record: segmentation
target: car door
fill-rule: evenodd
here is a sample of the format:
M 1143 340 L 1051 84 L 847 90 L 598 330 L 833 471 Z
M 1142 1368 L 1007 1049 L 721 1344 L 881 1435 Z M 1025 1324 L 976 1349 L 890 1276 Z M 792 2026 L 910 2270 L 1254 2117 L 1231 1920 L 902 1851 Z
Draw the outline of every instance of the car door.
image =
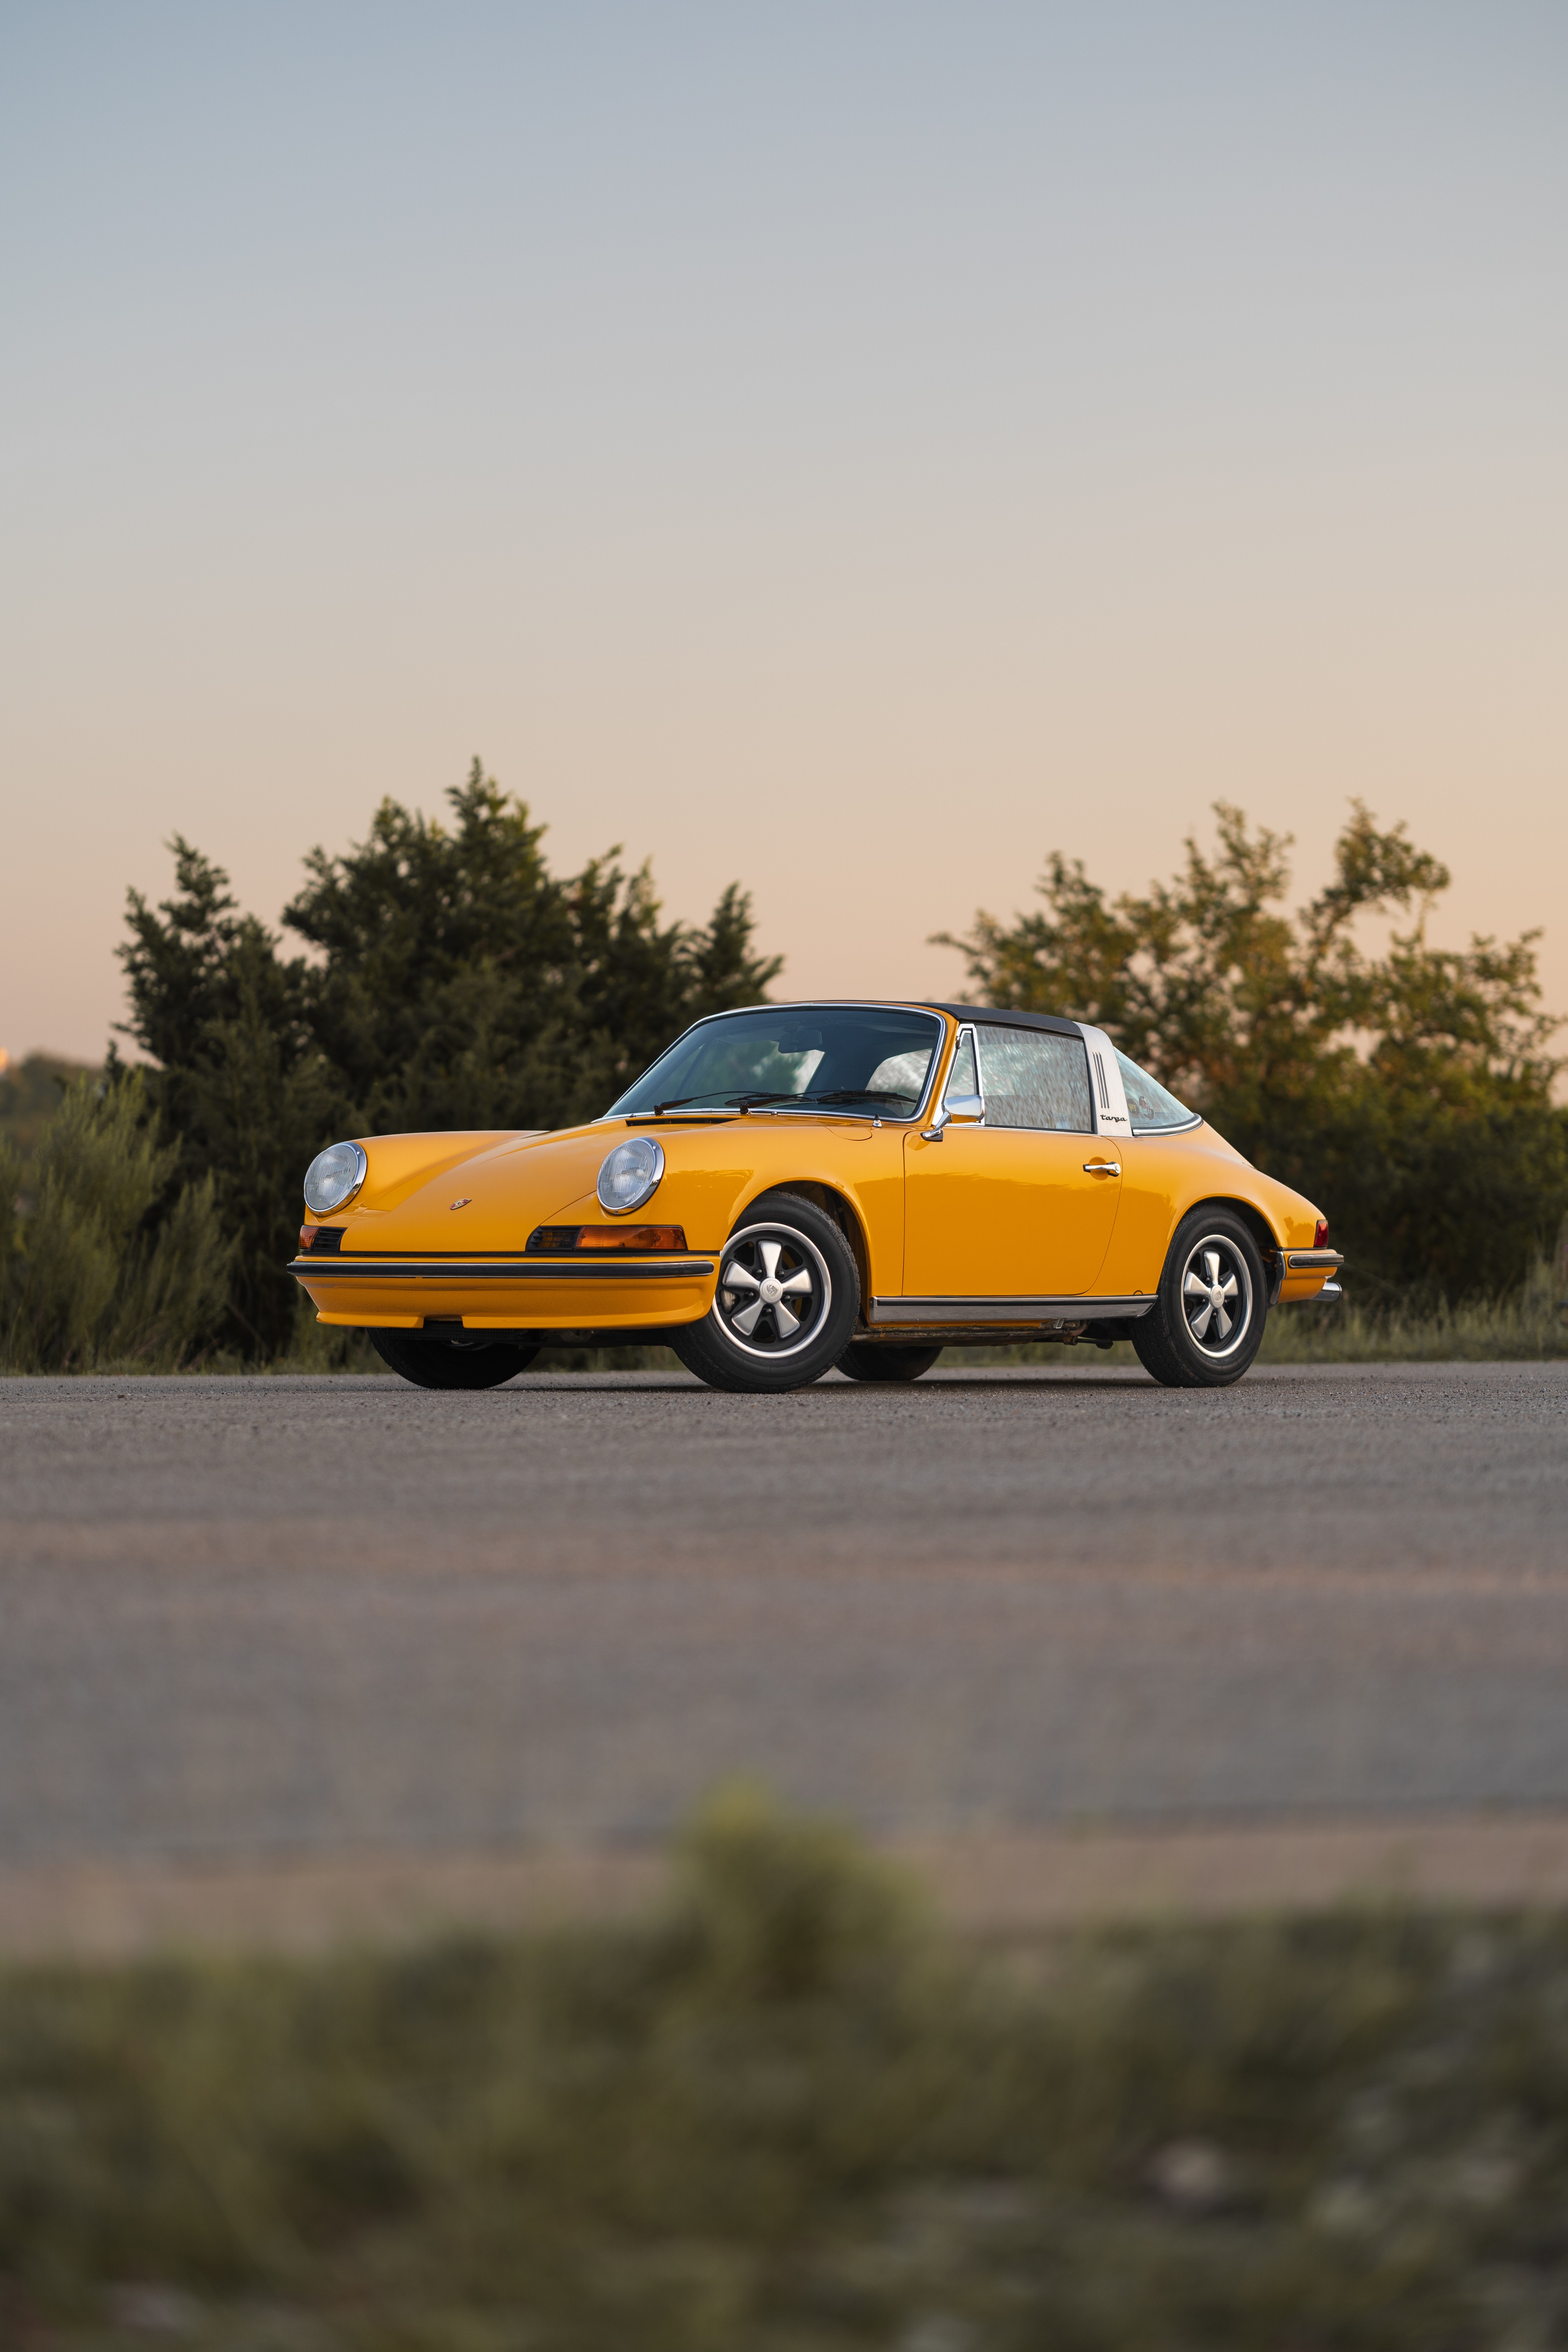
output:
M 944 1106 L 960 1105 L 943 1125 L 905 1137 L 905 1296 L 936 1299 L 1058 1298 L 1089 1291 L 1107 1254 L 1120 1200 L 1121 1141 L 1096 1134 L 1088 1051 L 1080 1033 L 976 1022 L 962 1030 L 944 1091 Z

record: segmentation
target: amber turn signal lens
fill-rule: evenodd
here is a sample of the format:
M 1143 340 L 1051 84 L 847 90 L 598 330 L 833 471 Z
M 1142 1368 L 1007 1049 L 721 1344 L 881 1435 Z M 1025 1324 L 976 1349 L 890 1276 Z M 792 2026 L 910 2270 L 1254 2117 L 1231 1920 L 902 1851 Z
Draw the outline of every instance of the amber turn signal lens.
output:
M 684 1252 L 687 1246 L 683 1228 L 670 1225 L 584 1226 L 578 1231 L 577 1244 L 578 1250 L 628 1250 L 641 1252 Z
M 1316 1227 L 1313 1246 L 1319 1250 L 1329 1246 L 1329 1225 L 1326 1220 L 1319 1219 Z

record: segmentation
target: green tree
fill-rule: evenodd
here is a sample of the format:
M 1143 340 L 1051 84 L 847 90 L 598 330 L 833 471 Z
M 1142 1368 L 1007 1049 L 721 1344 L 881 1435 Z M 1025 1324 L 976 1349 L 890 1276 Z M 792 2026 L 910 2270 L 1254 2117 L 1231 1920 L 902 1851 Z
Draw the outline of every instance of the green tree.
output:
M 1568 1206 L 1568 1119 L 1551 1097 L 1561 1062 L 1549 1049 L 1558 1024 L 1542 1010 L 1532 932 L 1507 944 L 1478 937 L 1462 951 L 1435 949 L 1426 936 L 1431 906 L 1451 881 L 1447 867 L 1357 803 L 1336 845 L 1333 879 L 1302 909 L 1287 910 L 1289 837 L 1251 828 L 1240 810 L 1219 803 L 1216 851 L 1188 839 L 1184 867 L 1173 880 L 1110 899 L 1077 862 L 1054 854 L 1037 887 L 1045 906 L 1005 924 L 982 911 L 966 938 L 939 937 L 964 954 L 976 992 L 995 1005 L 1063 1012 L 1097 1023 L 1261 1167 L 1321 1200 L 1361 1278 L 1462 1294 L 1516 1284 Z M 1356 922 L 1369 913 L 1407 918 L 1380 955 L 1362 946 Z
M 704 1013 L 763 997 L 781 963 L 753 955 L 749 900 L 731 885 L 706 928 L 663 923 L 648 866 L 626 875 L 613 850 L 565 882 L 551 877 L 526 805 L 502 793 L 476 760 L 466 783 L 448 793 L 453 820 L 447 825 L 384 801 L 365 842 L 333 858 L 319 848 L 306 860 L 309 879 L 283 920 L 320 952 L 320 963 L 302 971 L 307 1021 L 363 1129 L 559 1125 L 595 1114 L 690 1021 Z
M 182 837 L 174 836 L 175 893 L 154 909 L 134 890 L 129 894 L 130 940 L 119 950 L 127 972 L 130 1014 L 125 1030 L 156 1064 L 145 1076 L 150 1094 L 178 1154 L 178 1172 L 186 1182 L 211 1181 L 230 1256 L 227 1297 L 219 1303 L 219 1336 L 247 1356 L 267 1357 L 285 1347 L 294 1324 L 293 1286 L 280 1273 L 298 1243 L 300 1174 L 344 1118 L 342 1084 L 313 1037 L 304 960 L 280 957 L 278 939 L 252 916 L 238 913 L 225 875 Z
M 318 848 L 306 858 L 306 883 L 282 919 L 312 953 L 286 956 L 277 935 L 237 908 L 225 874 L 176 837 L 176 894 L 155 909 L 132 892 L 124 961 L 132 1008 L 127 1031 L 157 1063 L 148 1085 L 180 1149 L 182 1175 L 212 1174 L 224 1225 L 237 1245 L 230 1307 L 231 1336 L 251 1356 L 284 1348 L 293 1327 L 293 1286 L 280 1273 L 298 1234 L 300 1175 L 313 1152 L 340 1135 L 416 1129 L 553 1127 L 595 1115 L 689 1023 L 704 1013 L 763 998 L 781 964 L 753 954 L 749 900 L 731 885 L 706 927 L 663 923 L 648 866 L 626 874 L 612 851 L 566 880 L 551 875 L 526 804 L 501 792 L 476 759 L 443 824 L 384 800 L 364 841 L 335 857 Z

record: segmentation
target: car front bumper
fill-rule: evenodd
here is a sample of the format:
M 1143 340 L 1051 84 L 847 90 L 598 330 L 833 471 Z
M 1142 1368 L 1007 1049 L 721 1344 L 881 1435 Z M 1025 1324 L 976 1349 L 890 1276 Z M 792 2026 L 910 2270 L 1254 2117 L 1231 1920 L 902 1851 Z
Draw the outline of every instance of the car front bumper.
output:
M 296 1258 L 288 1267 L 315 1306 L 321 1323 L 361 1328 L 418 1328 L 427 1320 L 461 1323 L 465 1329 L 653 1329 L 699 1319 L 711 1307 L 718 1259 L 698 1253 L 677 1257 L 634 1259 L 522 1257 L 481 1259 L 377 1258 L 347 1255 Z

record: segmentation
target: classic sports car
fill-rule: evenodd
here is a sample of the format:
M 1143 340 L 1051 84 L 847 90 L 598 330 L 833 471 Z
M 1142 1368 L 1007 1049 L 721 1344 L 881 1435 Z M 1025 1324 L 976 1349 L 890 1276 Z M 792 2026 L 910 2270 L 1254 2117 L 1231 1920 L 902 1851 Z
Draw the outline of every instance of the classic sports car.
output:
M 1255 1359 L 1270 1307 L 1338 1291 L 1325 1220 L 1310 1202 L 1256 1169 L 1091 1025 L 1049 1016 L 921 1003 L 831 1001 L 728 1012 L 698 1022 L 597 1120 L 564 1130 L 397 1134 L 334 1144 L 310 1164 L 296 1275 L 326 1324 L 363 1328 L 391 1368 L 426 1388 L 489 1388 L 522 1370 L 543 1345 L 664 1340 L 705 1383 L 742 1391 L 793 1390 L 837 1367 L 858 1381 L 910 1381 L 931 1367 L 945 1343 L 1131 1341 L 1147 1370 L 1166 1385 L 1216 1388 L 1238 1379 Z

